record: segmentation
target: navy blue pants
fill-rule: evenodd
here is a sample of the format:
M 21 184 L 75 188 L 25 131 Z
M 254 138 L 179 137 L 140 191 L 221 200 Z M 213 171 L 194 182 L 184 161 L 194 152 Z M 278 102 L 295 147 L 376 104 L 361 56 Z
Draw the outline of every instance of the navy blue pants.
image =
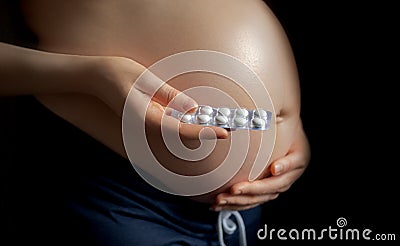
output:
M 193 201 L 188 198 L 165 193 L 154 188 L 143 180 L 136 172 L 129 162 L 49 111 L 32 98 L 28 97 L 19 99 L 14 103 L 8 117 L 6 138 L 3 138 L 7 159 L 2 164 L 2 168 L 7 167 L 6 183 L 7 191 L 5 197 L 6 209 L 2 209 L 5 215 L 7 227 L 7 234 L 12 242 L 35 243 L 43 245 L 99 245 L 114 246 L 141 245 L 218 245 L 217 217 L 219 213 L 209 210 L 209 205 Z M 261 218 L 261 208 L 258 207 L 241 213 L 246 225 L 248 245 L 255 245 Z M 237 230 L 234 234 L 224 236 L 227 245 L 239 245 L 239 235 Z
M 79 238 L 96 245 L 207 245 L 218 245 L 217 221 L 218 213 L 209 210 L 209 205 L 193 201 L 186 198 L 171 195 L 155 189 L 146 183 L 138 175 L 129 174 L 133 170 L 128 168 L 103 176 L 97 176 L 92 180 L 82 180 L 79 191 L 69 201 L 67 209 L 72 216 L 68 217 L 74 222 L 74 232 Z M 260 212 L 260 208 L 256 208 L 241 213 L 246 225 L 247 235 L 249 245 L 254 245 L 257 229 L 259 229 Z M 225 244 L 230 245 L 239 245 L 238 229 L 233 235 L 225 235 Z

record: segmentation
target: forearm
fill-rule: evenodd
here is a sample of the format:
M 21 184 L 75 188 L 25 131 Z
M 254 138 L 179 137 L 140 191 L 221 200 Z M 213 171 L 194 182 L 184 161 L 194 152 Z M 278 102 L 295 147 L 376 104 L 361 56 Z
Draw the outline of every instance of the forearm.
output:
M 3 43 L 0 43 L 0 96 L 9 96 L 35 94 L 62 93 L 67 92 L 86 92 L 90 90 L 89 76 L 94 76 L 89 73 L 91 64 L 90 57 L 86 57 L 70 55 L 45 52 L 16 46 Z

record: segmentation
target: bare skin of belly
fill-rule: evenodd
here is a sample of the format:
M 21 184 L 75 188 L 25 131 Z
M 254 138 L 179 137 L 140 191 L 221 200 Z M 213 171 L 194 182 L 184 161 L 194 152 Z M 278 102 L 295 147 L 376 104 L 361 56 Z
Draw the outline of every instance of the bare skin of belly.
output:
M 286 154 L 289 148 L 299 123 L 300 96 L 296 66 L 288 40 L 278 21 L 269 8 L 260 0 L 237 1 L 191 0 L 152 1 L 128 0 L 104 1 L 67 1 L 33 0 L 23 3 L 27 23 L 39 38 L 39 49 L 52 52 L 85 55 L 120 56 L 130 58 L 147 67 L 163 58 L 179 52 L 191 50 L 210 50 L 223 52 L 237 58 L 254 70 L 264 83 L 272 100 L 276 115 L 276 140 L 270 162 Z M 58 95 L 38 95 L 38 99 L 51 110 L 118 153 L 125 156 L 121 130 L 121 119 L 97 98 L 88 95 L 68 94 Z M 182 160 L 170 154 L 163 143 L 160 131 L 149 135 L 148 140 L 153 152 L 163 165 L 174 172 L 187 175 L 196 175 L 208 172 L 218 166 L 230 147 L 230 140 L 218 140 L 214 151 L 206 158 L 195 163 Z M 171 79 L 168 83 L 179 90 L 183 90 L 199 86 L 207 86 L 220 89 L 231 96 L 241 107 L 254 108 L 252 100 L 246 92 L 233 82 L 221 76 L 202 73 L 191 73 Z M 208 194 L 192 198 L 204 202 L 213 202 L 212 198 L 217 194 L 226 190 L 233 184 L 245 180 L 257 153 L 264 151 L 259 146 L 261 137 L 259 132 L 251 132 L 249 149 L 242 168 L 232 180 L 220 188 Z M 185 141 L 185 145 L 196 147 L 198 141 Z M 199 104 L 207 104 L 207 99 L 197 98 Z M 265 177 L 269 173 L 267 168 L 259 178 Z

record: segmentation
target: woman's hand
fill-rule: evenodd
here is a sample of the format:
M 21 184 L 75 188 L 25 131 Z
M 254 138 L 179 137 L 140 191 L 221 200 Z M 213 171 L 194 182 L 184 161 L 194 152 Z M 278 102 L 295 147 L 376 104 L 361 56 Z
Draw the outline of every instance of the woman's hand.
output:
M 117 116 L 121 117 L 129 91 L 137 87 L 132 87 L 137 78 L 146 70 L 144 66 L 128 58 L 107 56 L 95 56 L 73 55 L 49 52 L 20 47 L 0 42 L 0 76 L 4 82 L 0 83 L 0 96 L 34 95 L 39 96 L 55 96 L 71 94 L 88 94 L 96 97 L 108 105 Z M 146 107 L 146 126 L 153 127 L 160 127 L 164 108 L 168 104 L 178 110 L 187 111 L 198 106 L 195 101 L 162 81 L 155 76 L 151 76 L 146 79 L 140 88 L 144 94 L 153 88 L 159 88 L 152 98 L 150 105 L 134 105 L 139 108 Z M 179 126 L 180 137 L 191 139 L 199 139 L 199 134 L 205 127 L 183 124 L 176 122 Z M 217 138 L 225 138 L 229 135 L 226 130 L 211 126 Z
M 279 194 L 288 190 L 291 186 L 303 173 L 308 165 L 310 158 L 310 149 L 307 137 L 306 136 L 302 127 L 300 126 L 297 136 L 288 153 L 283 157 L 273 162 L 270 166 L 270 170 L 272 175 L 263 179 L 251 182 L 241 182 L 232 186 L 229 193 L 222 193 L 218 195 L 214 204 L 212 207 L 215 211 L 226 210 L 244 210 L 249 209 L 261 204 L 277 198 Z
M 135 90 L 136 95 L 144 95 L 151 99 L 147 106 L 146 100 L 135 100 L 136 105 L 130 108 L 139 109 L 137 110 L 146 109 L 146 126 L 150 129 L 155 129 L 160 127 L 166 105 L 180 111 L 184 112 L 193 110 L 197 107 L 197 103 L 192 99 L 164 82 L 151 72 L 147 71 L 145 67 L 138 63 L 128 58 L 118 57 L 97 57 L 95 69 L 99 78 L 93 78 L 89 92 L 100 99 L 108 105 L 117 115 L 121 117 L 123 112 L 124 106 L 130 90 Z M 182 138 L 187 139 L 199 139 L 200 133 L 205 127 L 198 125 L 192 125 L 184 124 L 175 119 L 170 119 L 179 125 L 179 133 Z M 214 130 L 215 136 L 211 131 L 209 138 L 228 138 L 228 132 L 224 129 L 217 127 L 208 127 Z M 135 82 L 146 70 L 145 76 L 142 77 L 138 86 Z M 202 137 L 209 137 L 202 132 Z

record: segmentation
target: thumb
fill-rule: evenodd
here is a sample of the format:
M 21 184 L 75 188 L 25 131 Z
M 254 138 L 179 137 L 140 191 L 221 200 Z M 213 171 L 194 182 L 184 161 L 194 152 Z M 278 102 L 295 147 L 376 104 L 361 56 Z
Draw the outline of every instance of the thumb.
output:
M 152 99 L 157 102 L 164 106 L 168 106 L 182 112 L 190 111 L 195 109 L 198 105 L 195 100 L 169 85 L 149 70 L 146 70 L 142 75 L 142 79 L 135 83 L 135 87 L 146 94 L 152 96 Z
M 153 99 L 154 100 L 165 106 L 175 109 L 181 112 L 184 112 L 191 111 L 198 107 L 198 105 L 195 100 L 188 96 L 182 92 L 174 88 L 166 83 L 164 83 L 158 91 L 154 94 Z

